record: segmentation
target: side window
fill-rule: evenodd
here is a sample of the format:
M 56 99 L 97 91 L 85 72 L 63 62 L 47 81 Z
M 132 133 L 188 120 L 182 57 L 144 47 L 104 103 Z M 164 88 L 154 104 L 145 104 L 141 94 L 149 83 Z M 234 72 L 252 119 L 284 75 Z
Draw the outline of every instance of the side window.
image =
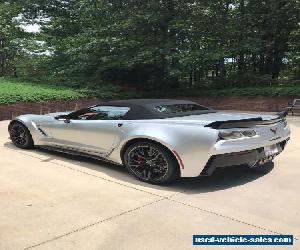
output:
M 170 105 L 164 105 L 156 106 L 155 108 L 158 112 L 163 113 L 175 113 L 190 112 L 197 111 L 208 110 L 208 108 L 200 105 L 194 104 L 172 104 Z
M 70 119 L 81 120 L 118 120 L 123 118 L 130 109 L 129 107 L 106 106 L 105 106 L 96 106 L 81 110 L 80 110 L 70 114 Z

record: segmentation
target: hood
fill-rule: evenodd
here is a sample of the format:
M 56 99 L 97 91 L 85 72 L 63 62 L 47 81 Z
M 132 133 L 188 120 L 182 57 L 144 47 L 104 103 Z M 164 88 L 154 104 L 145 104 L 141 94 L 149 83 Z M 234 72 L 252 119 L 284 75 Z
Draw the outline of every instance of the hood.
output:
M 49 116 L 54 117 L 61 115 L 66 115 L 70 113 L 72 111 L 69 111 L 65 112 L 58 112 L 45 114 L 45 116 Z
M 26 123 L 27 122 L 36 122 L 41 123 L 53 120 L 55 119 L 53 118 L 59 115 L 69 114 L 71 112 L 57 112 L 55 113 L 51 113 L 43 115 L 31 114 L 21 115 L 15 118 L 17 120 L 18 120 L 22 121 Z

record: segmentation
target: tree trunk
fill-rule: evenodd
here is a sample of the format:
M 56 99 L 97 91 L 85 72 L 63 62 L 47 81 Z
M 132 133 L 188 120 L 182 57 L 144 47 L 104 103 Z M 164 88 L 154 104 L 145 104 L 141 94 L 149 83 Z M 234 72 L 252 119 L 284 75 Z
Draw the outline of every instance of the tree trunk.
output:
M 4 61 L 5 63 L 4 56 L 4 52 L 3 50 L 4 46 L 4 42 L 3 38 L 0 38 L 0 76 L 3 76 L 4 72 Z
M 256 55 L 254 54 L 251 55 L 252 69 L 255 74 L 257 70 L 257 64 Z
M 273 56 L 272 49 L 268 49 L 265 60 L 264 68 L 263 73 L 266 74 L 272 74 L 273 60 Z
M 265 56 L 263 52 L 261 52 L 259 58 L 259 70 L 260 74 L 264 74 L 265 59 Z
M 282 64 L 283 54 L 280 50 L 279 45 L 275 45 L 274 52 L 274 58 L 272 68 L 272 77 L 273 79 L 277 79 L 279 76 L 279 75 L 281 68 Z
M 224 58 L 223 57 L 220 61 L 220 75 L 225 78 L 226 76 L 226 70 Z
M 240 0 L 239 8 L 240 12 L 240 26 L 239 37 L 238 42 L 240 47 L 242 43 L 244 39 L 244 22 L 245 6 L 245 2 L 244 0 Z M 240 48 L 240 52 L 238 58 L 238 73 L 241 74 L 245 71 L 245 66 L 244 49 L 242 48 Z
M 218 77 L 219 75 L 219 64 L 216 64 L 215 67 L 215 76 Z
M 238 73 L 241 74 L 245 71 L 245 61 L 244 54 L 242 52 L 239 54 L 238 61 Z
M 160 24 L 160 29 L 162 36 L 162 41 L 164 41 L 164 44 L 170 44 L 170 40 L 174 37 L 174 32 L 170 29 L 169 25 L 172 20 L 174 16 L 173 13 L 175 8 L 174 4 L 174 0 L 162 0 L 161 2 L 163 7 L 166 11 L 165 15 L 162 18 Z M 161 55 L 161 63 L 163 75 L 162 77 L 163 79 L 167 79 L 169 75 L 169 67 L 167 57 L 167 50 L 165 50 Z

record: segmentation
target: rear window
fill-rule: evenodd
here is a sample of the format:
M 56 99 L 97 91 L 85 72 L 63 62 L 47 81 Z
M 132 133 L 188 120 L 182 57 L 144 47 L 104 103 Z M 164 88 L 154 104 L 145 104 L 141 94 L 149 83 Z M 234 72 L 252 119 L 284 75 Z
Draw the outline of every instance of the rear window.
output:
M 168 105 L 160 105 L 155 107 L 155 110 L 161 113 L 180 113 L 187 112 L 200 111 L 209 110 L 209 109 L 200 105 L 194 104 L 172 104 Z

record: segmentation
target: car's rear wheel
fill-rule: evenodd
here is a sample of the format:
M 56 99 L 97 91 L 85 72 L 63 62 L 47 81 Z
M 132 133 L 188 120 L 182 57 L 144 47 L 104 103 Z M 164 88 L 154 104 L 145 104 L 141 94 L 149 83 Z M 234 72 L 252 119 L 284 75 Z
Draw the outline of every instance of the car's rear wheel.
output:
M 139 180 L 153 184 L 158 184 L 167 183 L 172 181 L 179 177 L 179 167 L 177 162 L 175 158 L 168 149 L 158 144 L 152 142 L 146 141 L 141 141 L 133 144 L 128 147 L 125 151 L 123 159 L 126 167 L 130 174 L 134 175 Z
M 26 126 L 19 122 L 14 122 L 10 127 L 9 129 L 10 137 L 14 145 L 20 148 L 25 149 L 30 149 L 34 147 L 34 143 L 30 132 L 27 128 Z

